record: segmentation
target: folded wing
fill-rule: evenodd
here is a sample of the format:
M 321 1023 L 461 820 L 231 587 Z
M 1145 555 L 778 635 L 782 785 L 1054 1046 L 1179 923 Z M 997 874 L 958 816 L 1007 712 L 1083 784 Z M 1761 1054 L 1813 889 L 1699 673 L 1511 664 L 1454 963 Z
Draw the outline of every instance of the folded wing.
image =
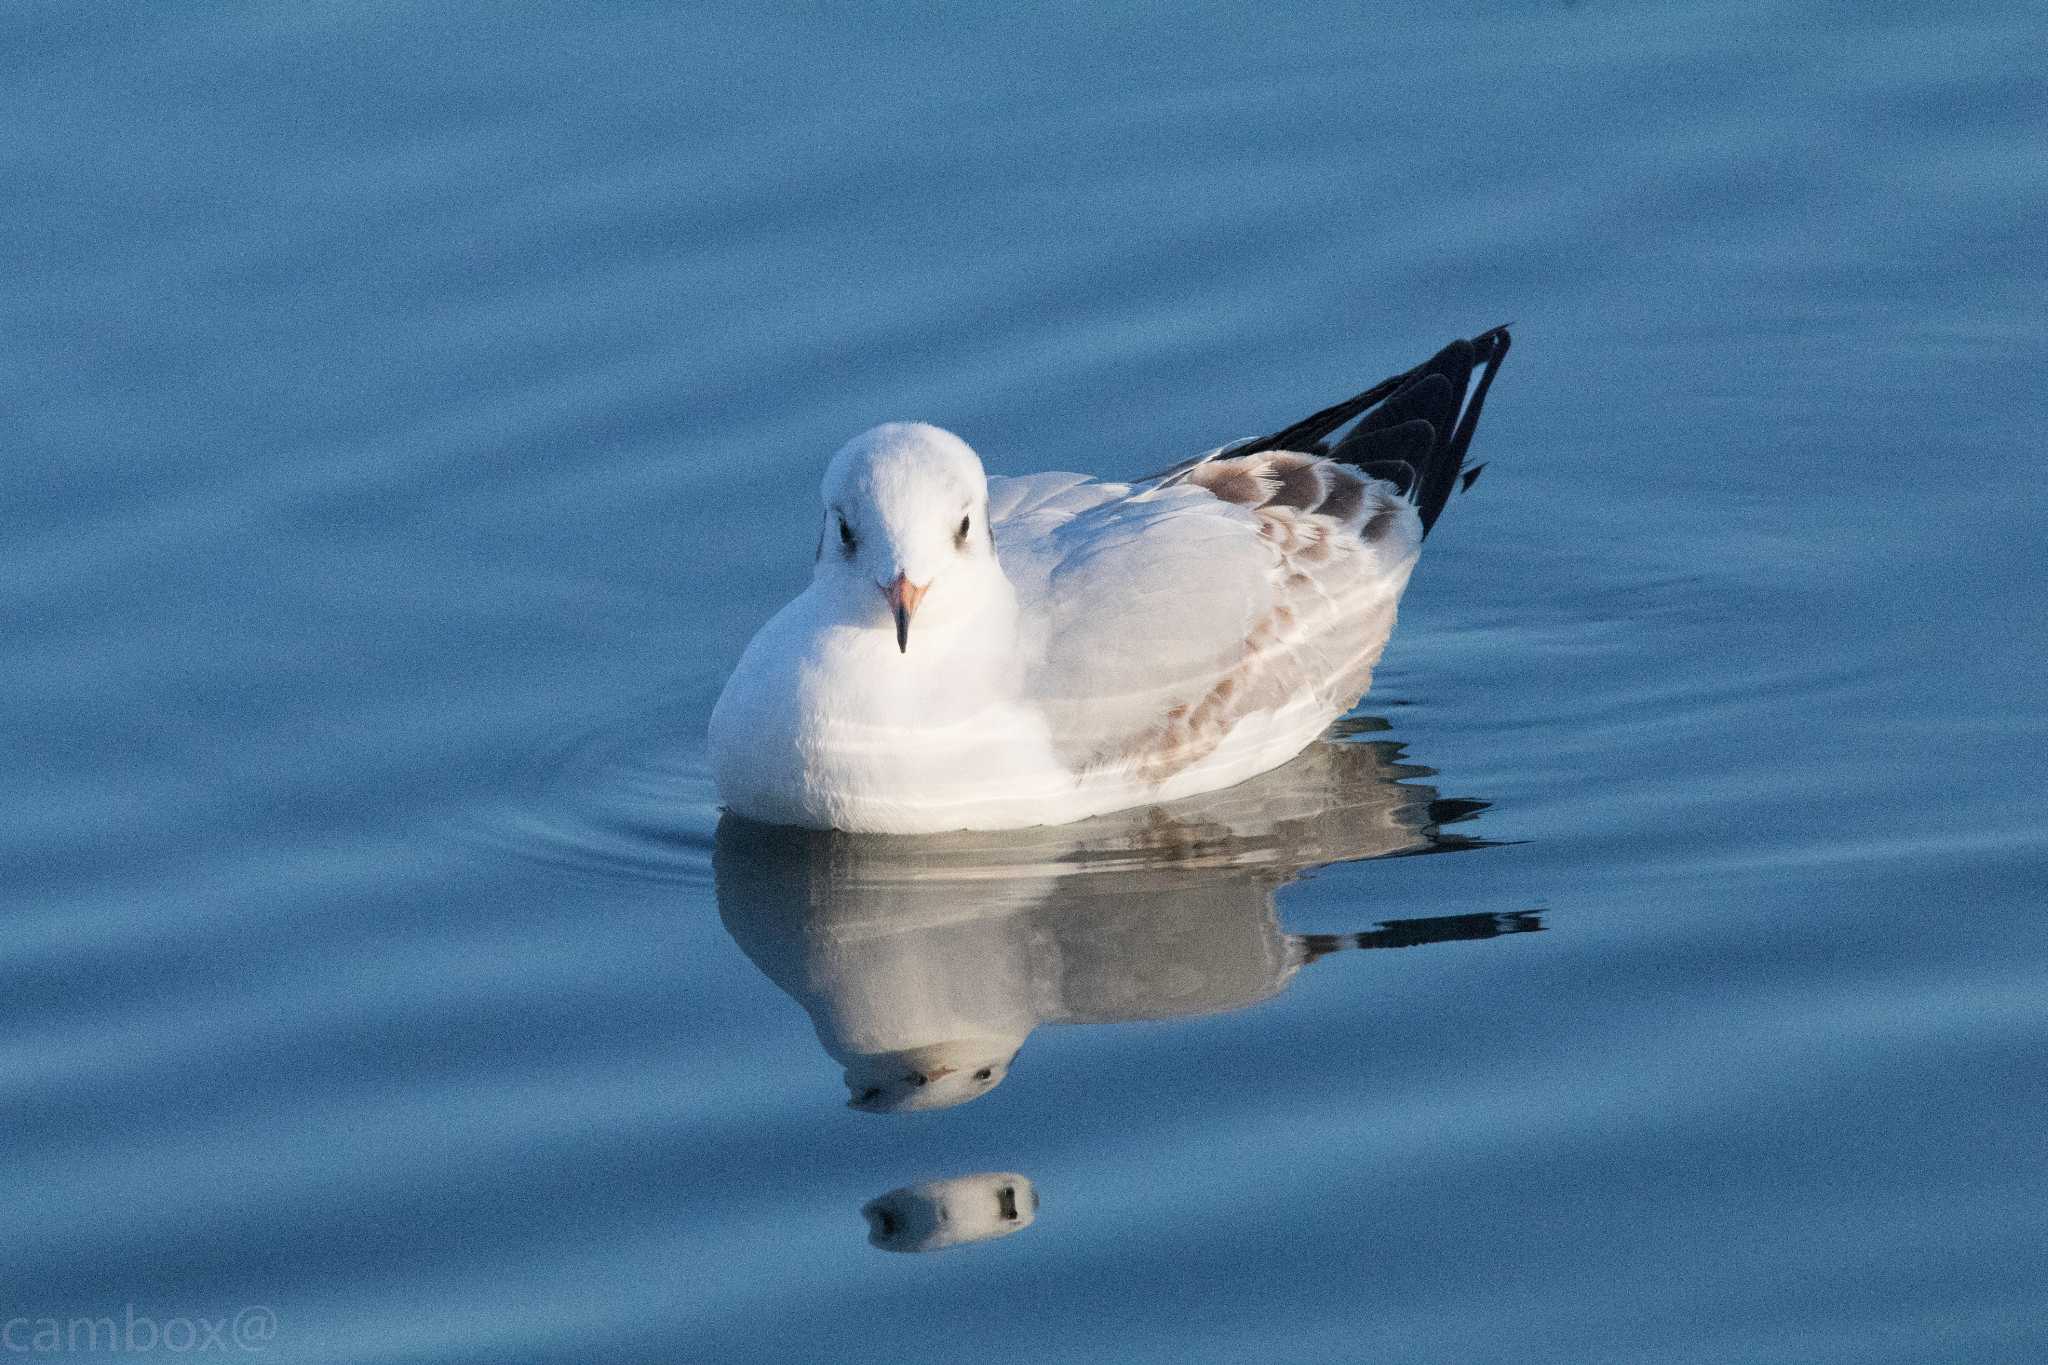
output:
M 1254 717 L 1304 717 L 1316 727 L 1351 704 L 1366 688 L 1422 537 L 1419 516 L 1397 487 L 1331 461 L 1288 452 L 1260 451 L 1204 461 L 1167 479 L 1134 485 L 1094 483 L 1069 474 L 991 481 L 991 522 L 1003 563 L 1017 589 L 1031 639 L 1029 696 L 1049 714 L 1062 756 L 1076 769 L 1120 768 L 1139 782 L 1158 783 L 1215 752 L 1235 727 Z

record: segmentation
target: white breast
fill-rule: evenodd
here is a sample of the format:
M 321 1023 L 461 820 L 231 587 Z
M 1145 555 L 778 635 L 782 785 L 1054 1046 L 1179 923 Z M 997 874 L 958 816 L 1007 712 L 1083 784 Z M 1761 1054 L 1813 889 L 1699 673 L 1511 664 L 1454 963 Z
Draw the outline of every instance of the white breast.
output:
M 772 823 L 896 833 L 1043 823 L 1075 790 L 1075 778 L 1055 757 L 1045 717 L 1019 697 L 1024 669 L 1016 656 L 1014 629 L 925 631 L 906 655 L 887 631 L 820 622 L 820 603 L 808 592 L 785 607 L 751 643 L 714 709 L 709 730 L 715 780 L 729 807 L 743 816 Z

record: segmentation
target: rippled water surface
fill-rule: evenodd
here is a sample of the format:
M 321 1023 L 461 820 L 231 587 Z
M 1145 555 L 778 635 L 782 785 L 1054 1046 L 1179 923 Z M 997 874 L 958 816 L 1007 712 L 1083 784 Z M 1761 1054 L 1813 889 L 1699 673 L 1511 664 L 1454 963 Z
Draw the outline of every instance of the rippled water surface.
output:
M 15 4 L 0 15 L 0 508 L 0 1317 L 8 1353 L 377 1362 L 764 1360 L 2011 1361 L 2048 1359 L 2048 849 L 2044 849 L 2042 227 L 2048 213 L 2048 116 L 2037 5 L 1530 3 L 1362 20 L 1350 6 L 1184 11 L 610 7 Z M 1499 321 L 1518 329 L 1475 447 L 1488 472 L 1434 533 L 1371 696 L 1297 763 L 1231 793 L 1059 830 L 912 842 L 782 833 L 720 820 L 701 740 L 710 702 L 751 631 L 808 577 L 817 477 L 831 448 L 873 421 L 919 416 L 960 430 L 996 469 L 1132 474 L 1299 416 Z

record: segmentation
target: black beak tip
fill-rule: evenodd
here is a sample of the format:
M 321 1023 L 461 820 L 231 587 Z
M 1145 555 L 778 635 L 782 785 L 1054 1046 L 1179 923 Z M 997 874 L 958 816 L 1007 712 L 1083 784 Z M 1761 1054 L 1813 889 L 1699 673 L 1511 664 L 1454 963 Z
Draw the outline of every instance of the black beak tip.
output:
M 907 655 L 907 639 L 910 620 L 909 615 L 906 611 L 899 609 L 895 612 L 896 630 L 896 636 L 899 646 L 899 652 Z

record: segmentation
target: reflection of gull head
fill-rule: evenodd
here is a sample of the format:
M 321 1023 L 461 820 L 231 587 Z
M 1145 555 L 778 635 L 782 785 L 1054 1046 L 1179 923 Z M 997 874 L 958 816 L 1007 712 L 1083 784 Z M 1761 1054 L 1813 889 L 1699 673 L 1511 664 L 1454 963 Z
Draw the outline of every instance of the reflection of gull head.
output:
M 977 1037 L 942 1042 L 897 1052 L 857 1056 L 848 1060 L 845 1071 L 850 1107 L 870 1112 L 904 1112 L 943 1109 L 980 1097 L 1003 1079 L 1022 1039 L 1014 1037 Z
M 861 1210 L 869 1225 L 869 1240 L 875 1247 L 898 1252 L 927 1252 L 1003 1237 L 1032 1224 L 1038 1205 L 1038 1195 L 1028 1178 L 1012 1173 L 983 1173 L 934 1181 L 890 1191 L 868 1202 Z

